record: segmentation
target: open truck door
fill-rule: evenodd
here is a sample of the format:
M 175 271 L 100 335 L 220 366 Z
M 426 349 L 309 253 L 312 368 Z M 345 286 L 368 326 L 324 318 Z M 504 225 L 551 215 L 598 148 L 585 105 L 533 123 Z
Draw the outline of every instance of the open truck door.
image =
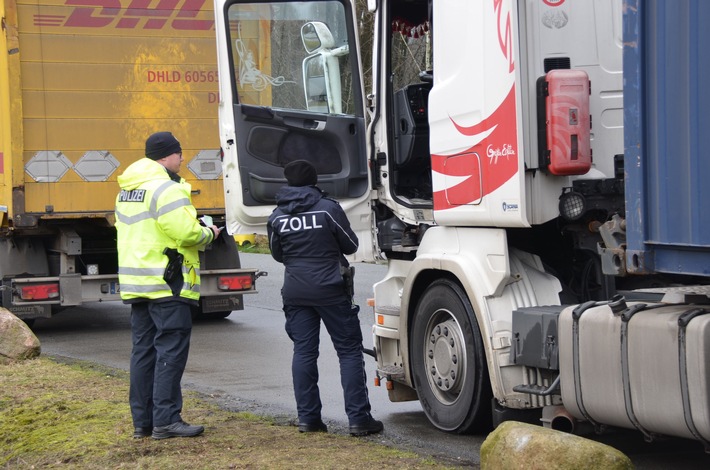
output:
M 227 225 L 230 233 L 266 233 L 265 224 L 275 205 L 275 194 L 286 183 L 282 167 L 298 158 L 310 161 L 317 169 L 319 187 L 342 204 L 360 241 L 356 260 L 369 260 L 373 258 L 370 198 L 371 194 L 367 155 L 365 110 L 353 10 L 350 2 L 337 0 L 293 1 L 216 0 L 215 7 L 220 89 L 219 109 L 221 143 L 224 154 L 223 162 Z

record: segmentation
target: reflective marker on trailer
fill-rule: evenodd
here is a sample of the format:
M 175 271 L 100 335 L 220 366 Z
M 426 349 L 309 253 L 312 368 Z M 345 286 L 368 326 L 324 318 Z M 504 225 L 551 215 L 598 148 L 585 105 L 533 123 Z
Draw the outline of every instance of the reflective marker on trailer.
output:
M 20 298 L 23 300 L 46 300 L 59 298 L 59 287 L 57 283 L 50 284 L 40 284 L 24 286 L 20 288 Z
M 245 275 L 223 276 L 218 277 L 218 289 L 225 291 L 231 291 L 248 290 L 252 288 L 253 284 L 253 280 L 251 274 Z

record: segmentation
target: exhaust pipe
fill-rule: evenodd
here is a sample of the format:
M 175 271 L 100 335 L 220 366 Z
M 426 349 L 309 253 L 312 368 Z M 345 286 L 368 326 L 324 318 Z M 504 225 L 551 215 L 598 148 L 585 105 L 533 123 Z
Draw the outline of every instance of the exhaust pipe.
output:
M 576 418 L 569 413 L 563 406 L 546 406 L 543 410 L 543 415 L 541 420 L 544 426 L 559 431 L 572 434 L 576 431 Z

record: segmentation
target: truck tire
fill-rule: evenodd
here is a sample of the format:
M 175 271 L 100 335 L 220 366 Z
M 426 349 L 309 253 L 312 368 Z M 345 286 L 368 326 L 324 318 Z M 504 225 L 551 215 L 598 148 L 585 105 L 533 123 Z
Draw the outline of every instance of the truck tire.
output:
M 432 424 L 441 430 L 461 434 L 491 430 L 491 390 L 483 342 L 473 309 L 462 288 L 450 279 L 439 279 L 429 286 L 417 305 L 413 324 L 411 341 L 412 351 L 411 359 L 413 379 L 420 403 Z

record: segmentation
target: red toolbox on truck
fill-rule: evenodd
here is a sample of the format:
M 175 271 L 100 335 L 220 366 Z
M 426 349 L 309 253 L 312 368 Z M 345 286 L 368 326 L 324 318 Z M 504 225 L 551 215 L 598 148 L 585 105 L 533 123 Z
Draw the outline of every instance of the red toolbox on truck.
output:
M 550 71 L 537 81 L 538 107 L 538 144 L 541 168 L 554 175 L 581 175 L 587 173 L 591 167 L 592 160 L 590 136 L 591 132 L 591 120 L 589 107 L 590 99 L 590 82 L 587 73 L 581 70 L 557 69 Z

